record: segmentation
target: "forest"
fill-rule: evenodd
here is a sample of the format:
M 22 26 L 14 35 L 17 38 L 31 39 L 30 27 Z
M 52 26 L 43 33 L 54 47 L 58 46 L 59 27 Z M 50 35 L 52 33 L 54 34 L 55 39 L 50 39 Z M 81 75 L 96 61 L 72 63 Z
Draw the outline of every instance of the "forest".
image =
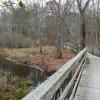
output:
M 76 55 L 82 50 L 86 47 L 88 48 L 88 52 L 90 52 L 93 54 L 100 56 L 100 0 L 0 0 L 0 76 L 0 100 L 18 100 L 25 96 L 33 87 L 31 86 L 37 86 L 42 82 L 48 77 L 54 73 L 64 64 Z M 31 73 L 29 76 L 28 73 L 30 72 L 31 67 L 32 66 L 36 66 L 35 70 L 40 72 L 44 75 L 41 79 L 38 77 L 33 78 L 36 82 L 33 82 Z M 21 67 L 17 71 L 17 66 L 26 66 L 25 68 Z M 13 62 L 19 62 L 20 64 L 18 65 L 14 63 L 11 62 L 15 61 Z M 30 66 L 29 67 L 28 72 L 26 71 L 27 66 Z M 6 68 L 6 67 L 8 63 L 9 67 L 10 68 Z M 19 71 L 24 69 L 24 72 Z M 4 96 L 5 92 L 8 95 Z M 16 67 L 12 68 L 11 66 L 16 66 Z M 1 66 L 5 66 L 3 69 Z M 39 81 L 38 83 L 36 80 L 40 80 Z M 3 60 L 5 60 L 4 64 Z M 28 79 L 26 76 L 28 75 Z M 27 81 L 24 80 L 27 79 Z M 1 87 L 4 86 L 4 88 Z M 23 75 L 21 74 L 24 73 Z M 19 76 L 17 75 L 20 74 Z

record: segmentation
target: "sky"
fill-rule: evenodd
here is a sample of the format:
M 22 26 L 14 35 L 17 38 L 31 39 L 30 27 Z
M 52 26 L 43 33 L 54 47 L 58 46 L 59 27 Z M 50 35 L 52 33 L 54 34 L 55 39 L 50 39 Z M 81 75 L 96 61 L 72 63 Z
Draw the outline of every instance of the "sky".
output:
M 45 2 L 46 2 L 51 0 L 21 0 L 24 4 L 26 1 L 29 2 L 37 2 L 42 4 L 42 2 L 45 6 Z M 12 0 L 10 1 L 14 1 L 15 5 L 14 6 L 15 8 L 18 7 L 18 4 L 20 0 Z M 0 0 L 0 2 L 8 1 L 10 0 Z M 64 4 L 65 0 L 61 0 Z M 0 3 L 1 6 L 3 4 L 1 3 Z M 58 0 L 56 0 L 58 1 L 60 0 Z M 1 7 L 0 6 L 0 8 L 1 8 Z
M 21 0 L 24 4 L 26 1 L 29 2 L 37 2 L 40 3 L 38 2 L 42 3 L 46 4 L 44 3 L 51 0 Z M 19 0 L 11 0 L 15 2 L 15 7 L 18 7 L 18 1 L 21 1 Z M 0 2 L 7 1 L 9 0 L 0 0 Z M 61 0 L 63 4 L 66 0 Z M 84 6 L 84 3 L 88 0 L 82 0 L 84 1 L 83 4 Z M 93 0 L 96 2 L 98 0 Z M 1 2 L 0 5 L 2 5 Z M 58 1 L 60 0 L 55 0 Z
M 30 1 L 41 2 L 45 1 L 46 2 L 50 0 L 20 0 L 23 2 Z M 0 0 L 1 2 L 5 1 L 9 1 L 7 0 Z M 11 0 L 17 2 L 19 1 L 17 0 Z M 62 2 L 65 2 L 65 0 L 62 0 Z M 58 1 L 60 0 L 56 0 Z

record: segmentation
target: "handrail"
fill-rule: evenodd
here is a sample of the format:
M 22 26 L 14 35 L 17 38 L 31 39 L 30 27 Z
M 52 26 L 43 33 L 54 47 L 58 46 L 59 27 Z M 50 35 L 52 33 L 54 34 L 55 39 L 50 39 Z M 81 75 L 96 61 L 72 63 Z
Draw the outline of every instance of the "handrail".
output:
M 85 55 L 80 64 L 76 71 L 71 80 L 66 87 L 62 93 L 62 94 L 59 98 L 58 100 L 64 100 L 64 99 L 68 93 L 71 87 L 72 85 L 73 87 L 74 82 L 77 78 L 78 73 L 79 73 L 79 76 L 81 76 L 80 75 L 79 71 L 80 73 L 82 69 L 83 70 L 85 64 L 84 60 L 86 59 L 86 55 Z M 80 77 L 78 79 L 79 82 Z M 78 84 L 77 81 L 76 83 Z M 73 94 L 76 92 L 72 93 Z M 84 61 L 84 65 L 83 63 Z M 75 90 L 76 90 L 76 89 L 75 88 Z M 73 97 L 73 96 L 72 95 L 72 97 Z M 72 99 L 71 98 L 71 100 L 72 100 Z
M 85 64 L 86 60 L 85 58 L 84 65 L 83 63 L 82 68 L 80 65 L 81 69 L 77 79 L 72 92 L 70 97 L 69 100 L 73 100 L 78 86 L 80 80 L 84 67 L 86 63 Z
M 75 70 L 75 67 L 80 61 L 81 60 L 85 57 L 82 57 L 86 55 L 86 52 L 87 48 L 84 49 L 77 54 L 74 58 L 69 61 L 64 65 L 61 67 L 63 68 L 61 68 L 55 73 L 44 82 L 34 90 L 30 92 L 27 96 L 22 99 L 23 100 L 52 100 L 53 97 L 57 91 L 68 77 L 69 77 L 69 75 L 73 70 L 74 68 Z

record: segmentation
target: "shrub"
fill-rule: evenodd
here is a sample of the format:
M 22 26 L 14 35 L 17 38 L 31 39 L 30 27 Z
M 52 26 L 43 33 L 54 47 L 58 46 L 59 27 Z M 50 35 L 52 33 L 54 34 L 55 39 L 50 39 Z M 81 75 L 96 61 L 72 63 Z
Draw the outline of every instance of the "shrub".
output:
M 22 36 L 24 35 L 16 34 L 1 34 L 0 37 L 0 46 L 5 47 L 12 47 L 19 48 L 30 47 L 32 42 L 32 40 L 27 37 Z

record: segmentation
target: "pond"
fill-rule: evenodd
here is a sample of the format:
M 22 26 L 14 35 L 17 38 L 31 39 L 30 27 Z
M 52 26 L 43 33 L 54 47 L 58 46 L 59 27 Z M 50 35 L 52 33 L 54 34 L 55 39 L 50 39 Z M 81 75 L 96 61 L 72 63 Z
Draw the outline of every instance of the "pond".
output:
M 32 90 L 34 89 L 45 80 L 46 80 L 47 76 L 46 72 L 41 69 L 35 65 L 34 66 L 24 65 L 26 64 L 21 64 L 16 61 L 14 61 L 10 59 L 8 59 L 0 58 L 0 100 L 19 100 L 25 96 Z

